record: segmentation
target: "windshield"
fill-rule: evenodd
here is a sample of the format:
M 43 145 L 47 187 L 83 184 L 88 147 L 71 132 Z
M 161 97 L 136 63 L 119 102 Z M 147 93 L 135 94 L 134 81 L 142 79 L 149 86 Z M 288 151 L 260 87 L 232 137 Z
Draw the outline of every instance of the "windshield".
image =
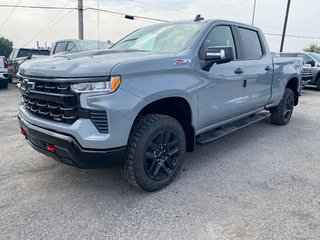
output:
M 320 62 L 320 54 L 314 53 L 308 53 L 318 62 Z
M 160 25 L 151 26 L 140 29 L 130 34 L 126 37 L 111 47 L 113 49 L 135 49 L 143 51 L 157 52 L 164 53 L 178 53 L 183 51 L 189 47 L 192 42 L 203 26 L 203 23 L 199 22 L 194 22 L 190 23 L 180 23 Z
M 111 43 L 103 41 L 98 41 L 82 40 L 84 41 L 79 41 L 79 45 L 81 50 L 86 50 L 103 49 L 108 49 L 111 45 Z

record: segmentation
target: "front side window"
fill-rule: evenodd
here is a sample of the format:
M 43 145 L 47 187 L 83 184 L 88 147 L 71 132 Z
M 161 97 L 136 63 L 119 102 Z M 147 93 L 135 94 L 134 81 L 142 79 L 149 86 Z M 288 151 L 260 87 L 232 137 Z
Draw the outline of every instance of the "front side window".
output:
M 311 56 L 318 62 L 320 62 L 320 54 L 316 53 L 310 53 Z
M 309 62 L 315 62 L 312 60 L 313 59 L 308 56 L 304 54 L 298 54 L 297 57 L 302 57 L 304 62 L 306 63 Z
M 130 34 L 119 42 L 112 46 L 111 49 L 134 49 L 142 51 L 146 51 L 162 53 L 178 53 L 183 51 L 187 49 L 191 44 L 198 34 L 202 28 L 204 24 L 200 22 L 193 22 L 191 23 L 186 23 L 164 24 L 146 27 L 138 30 Z
M 217 26 L 212 29 L 202 44 L 199 51 L 199 57 L 202 59 L 206 58 L 205 57 L 205 52 L 208 47 L 223 47 L 228 46 L 233 48 L 233 50 L 235 58 L 236 58 L 236 50 L 233 36 L 232 31 L 230 26 Z
M 262 57 L 263 55 L 262 47 L 261 44 L 258 33 L 257 31 L 252 30 L 244 28 L 239 28 L 240 35 L 244 48 L 245 58 L 248 59 L 258 59 Z

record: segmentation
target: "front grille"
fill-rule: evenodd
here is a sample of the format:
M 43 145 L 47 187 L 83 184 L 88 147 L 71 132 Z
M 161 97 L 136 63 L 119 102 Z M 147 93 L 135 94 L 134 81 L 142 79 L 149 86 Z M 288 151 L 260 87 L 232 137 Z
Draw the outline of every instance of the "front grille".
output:
M 32 112 L 32 113 L 42 117 L 43 118 L 45 118 L 56 121 L 63 122 L 71 124 L 76 120 L 78 119 L 77 112 L 77 106 L 75 105 L 69 104 L 60 104 L 53 101 L 48 101 L 40 99 L 30 97 L 22 95 L 22 101 L 27 109 Z
M 99 131 L 99 132 L 104 133 L 108 133 L 109 129 L 108 128 L 108 122 L 107 115 L 105 111 L 91 111 L 90 114 L 90 118 L 91 120 Z
M 22 91 L 22 101 L 25 106 L 30 112 L 43 118 L 66 123 L 71 124 L 75 122 L 79 118 L 78 114 L 78 102 L 77 97 L 70 89 L 70 84 L 64 83 L 53 82 L 37 81 L 27 81 L 20 77 L 20 88 Z
M 312 74 L 308 69 L 303 69 L 302 72 L 302 77 L 303 79 L 307 79 L 312 78 L 313 75 Z
M 68 124 L 73 124 L 77 119 L 82 118 L 90 119 L 101 134 L 102 133 L 108 133 L 108 122 L 107 115 L 105 111 L 90 110 L 81 108 L 79 102 L 79 96 L 71 91 L 71 83 L 54 81 L 56 80 L 50 78 L 50 81 L 37 79 L 28 80 L 20 77 L 18 86 L 22 95 L 22 101 L 27 110 L 33 114 L 46 119 L 54 121 L 61 122 Z

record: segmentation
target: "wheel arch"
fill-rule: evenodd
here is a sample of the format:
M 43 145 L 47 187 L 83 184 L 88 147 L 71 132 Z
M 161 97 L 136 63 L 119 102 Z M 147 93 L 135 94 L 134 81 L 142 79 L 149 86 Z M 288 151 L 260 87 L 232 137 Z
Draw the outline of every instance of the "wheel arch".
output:
M 186 138 L 186 149 L 188 152 L 192 152 L 194 148 L 195 140 L 195 130 L 192 124 L 192 111 L 190 103 L 184 98 L 179 96 L 175 96 L 171 97 L 167 97 L 155 100 L 145 105 L 140 111 L 136 117 L 134 123 L 138 117 L 148 114 L 160 114 L 167 115 L 177 120 L 183 127 Z

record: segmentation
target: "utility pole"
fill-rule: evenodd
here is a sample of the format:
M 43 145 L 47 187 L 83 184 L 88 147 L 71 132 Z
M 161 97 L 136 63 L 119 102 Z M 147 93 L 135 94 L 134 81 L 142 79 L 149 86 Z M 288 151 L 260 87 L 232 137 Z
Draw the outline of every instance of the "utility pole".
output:
M 256 0 L 254 0 L 253 14 L 252 17 L 252 25 L 254 25 L 255 14 L 256 6 Z
M 290 7 L 291 0 L 288 0 L 287 6 L 285 19 L 284 24 L 281 43 L 280 50 L 281 53 L 283 50 L 284 41 L 286 32 L 288 18 Z
M 79 35 L 79 39 L 83 39 L 84 38 L 83 25 L 83 0 L 78 0 L 78 21 Z

